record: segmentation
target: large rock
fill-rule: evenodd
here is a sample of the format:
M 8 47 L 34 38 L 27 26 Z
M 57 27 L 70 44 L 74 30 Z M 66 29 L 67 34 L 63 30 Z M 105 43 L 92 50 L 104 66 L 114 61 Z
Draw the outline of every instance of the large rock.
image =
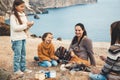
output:
M 0 21 L 0 36 L 10 36 L 10 26 L 8 24 L 2 23 Z
M 9 12 L 10 12 L 11 8 L 12 8 L 13 0 L 0 0 L 0 15 L 4 15 Z
M 1 69 L 0 67 L 0 80 L 11 80 L 11 74 L 7 71 L 5 69 Z
M 51 8 L 64 7 L 78 4 L 82 4 L 95 3 L 98 1 L 96 0 L 29 0 L 29 1 L 31 4 L 32 5 L 44 8 Z

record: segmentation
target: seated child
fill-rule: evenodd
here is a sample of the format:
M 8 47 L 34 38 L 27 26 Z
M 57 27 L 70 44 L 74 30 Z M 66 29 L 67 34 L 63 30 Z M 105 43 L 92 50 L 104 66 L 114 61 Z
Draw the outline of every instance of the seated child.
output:
M 102 69 L 100 70 L 102 71 L 93 70 L 92 73 L 89 74 L 90 80 L 108 80 L 109 79 L 109 75 L 112 74 L 118 75 L 119 77 L 120 73 L 120 21 L 118 21 L 113 23 L 112 22 L 110 30 L 111 36 L 111 45 L 108 51 L 108 53 L 107 58 L 105 58 L 102 56 L 99 57 L 104 61 L 105 61 L 105 63 Z M 115 80 L 120 80 L 120 78 L 118 79 Z
M 57 62 L 58 58 L 59 57 L 55 56 L 54 52 L 55 54 L 55 49 L 53 43 L 52 45 L 53 34 L 49 32 L 46 33 L 44 33 L 42 37 L 42 41 L 38 46 L 38 58 L 36 57 L 34 57 L 35 60 L 39 60 L 38 65 L 39 66 L 47 67 L 56 66 L 59 64 Z

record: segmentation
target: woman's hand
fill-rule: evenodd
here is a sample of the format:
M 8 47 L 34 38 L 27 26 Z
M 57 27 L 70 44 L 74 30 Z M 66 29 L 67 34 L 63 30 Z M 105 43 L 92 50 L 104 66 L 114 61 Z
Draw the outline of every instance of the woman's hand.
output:
M 75 55 L 73 51 L 70 52 L 70 53 L 73 58 Z

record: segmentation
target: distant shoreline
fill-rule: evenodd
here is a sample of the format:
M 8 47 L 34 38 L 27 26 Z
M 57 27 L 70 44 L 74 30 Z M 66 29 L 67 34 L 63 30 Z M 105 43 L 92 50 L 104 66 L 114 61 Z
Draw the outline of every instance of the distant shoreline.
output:
M 65 39 L 64 41 L 64 39 L 61 41 L 54 39 L 53 38 L 53 43 L 54 43 L 56 47 L 61 46 L 66 46 L 64 47 L 68 48 L 71 42 L 71 40 L 69 39 Z M 109 48 L 110 44 L 110 42 L 93 42 L 93 49 L 94 47 L 99 48 Z M 32 44 L 31 42 L 35 43 L 33 42 L 37 43 L 40 43 L 42 41 L 41 38 L 34 38 L 30 37 L 26 39 L 27 41 L 27 43 L 31 43 Z M 3 41 L 4 43 L 4 40 L 10 40 L 10 36 L 0 36 L 0 41 Z

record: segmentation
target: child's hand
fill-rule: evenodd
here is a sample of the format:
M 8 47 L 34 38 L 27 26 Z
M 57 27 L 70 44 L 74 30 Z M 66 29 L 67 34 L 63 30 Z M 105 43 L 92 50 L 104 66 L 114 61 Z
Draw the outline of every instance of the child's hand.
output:
M 30 27 L 35 23 L 32 21 L 31 22 L 27 22 L 27 26 Z
M 100 73 L 100 69 L 99 71 L 96 67 L 91 67 L 91 72 L 94 74 L 99 74 Z
M 100 58 L 103 62 L 104 61 L 107 59 L 103 56 L 100 56 Z
M 56 55 L 55 58 L 55 60 L 58 60 L 59 59 Z

